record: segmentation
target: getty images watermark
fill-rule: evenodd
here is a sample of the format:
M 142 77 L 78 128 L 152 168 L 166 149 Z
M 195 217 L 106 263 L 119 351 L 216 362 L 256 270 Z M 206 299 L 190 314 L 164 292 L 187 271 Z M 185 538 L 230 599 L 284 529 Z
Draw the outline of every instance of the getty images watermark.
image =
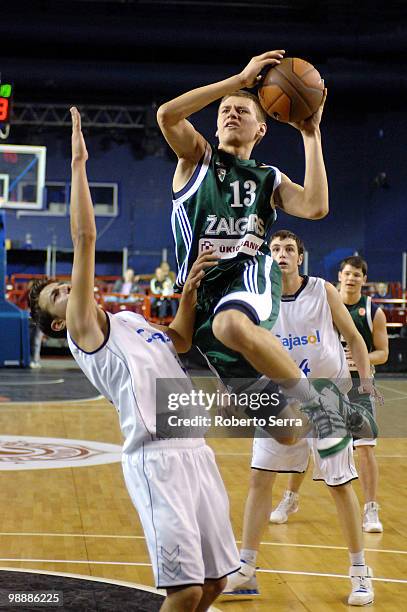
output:
M 244 391 L 230 391 L 226 388 L 208 389 L 203 387 L 208 385 L 208 379 L 202 379 L 201 385 L 195 380 L 193 385 L 188 379 L 159 379 L 157 383 L 157 434 L 166 437 L 201 437 L 211 429 L 210 435 L 243 437 L 253 435 L 253 428 L 259 428 L 267 432 L 277 428 L 283 431 L 304 426 L 300 416 L 288 416 L 281 414 L 288 403 L 275 385 L 257 390 L 258 382 L 246 382 Z
M 352 437 L 374 439 L 379 434 L 374 411 L 381 406 L 381 396 L 370 379 L 360 381 L 345 377 L 334 379 L 303 379 L 284 381 L 282 388 L 267 379 L 227 379 L 224 386 L 209 378 L 196 378 L 158 379 L 156 386 L 156 434 L 162 438 L 194 438 L 206 436 L 250 437 L 256 429 L 256 436 L 271 436 L 277 439 L 286 439 L 288 443 L 305 436 L 340 438 Z M 296 401 L 287 390 L 293 388 L 298 392 L 299 384 L 305 400 Z M 400 434 L 406 421 L 403 411 L 397 423 Z M 391 428 L 396 424 L 392 421 Z

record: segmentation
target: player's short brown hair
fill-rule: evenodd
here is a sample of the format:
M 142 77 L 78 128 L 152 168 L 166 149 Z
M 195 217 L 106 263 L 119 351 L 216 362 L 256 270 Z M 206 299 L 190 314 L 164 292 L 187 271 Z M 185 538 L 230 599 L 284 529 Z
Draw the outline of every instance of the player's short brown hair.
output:
M 260 103 L 258 97 L 251 93 L 245 90 L 240 90 L 226 95 L 221 99 L 220 104 L 221 104 L 226 100 L 231 97 L 237 97 L 246 98 L 251 100 L 255 103 L 257 117 L 260 122 L 266 123 L 267 119 L 267 115 Z
M 49 280 L 35 280 L 29 292 L 28 300 L 32 318 L 36 325 L 38 325 L 42 332 L 49 337 L 60 338 L 66 337 L 66 329 L 58 331 L 53 330 L 51 326 L 54 318 L 48 311 L 39 307 L 39 298 L 42 291 L 45 287 L 55 281 Z
M 297 247 L 299 255 L 303 255 L 304 251 L 304 244 L 302 240 L 298 236 L 292 232 L 288 230 L 280 230 L 274 233 L 273 233 L 270 239 L 269 244 L 270 246 L 274 239 L 279 238 L 280 240 L 291 239 L 296 242 Z
M 362 257 L 358 256 L 350 256 L 346 258 L 345 258 L 341 261 L 339 266 L 339 270 L 342 271 L 346 265 L 351 265 L 351 266 L 362 270 L 364 276 L 367 276 L 367 272 L 368 268 L 367 263 Z

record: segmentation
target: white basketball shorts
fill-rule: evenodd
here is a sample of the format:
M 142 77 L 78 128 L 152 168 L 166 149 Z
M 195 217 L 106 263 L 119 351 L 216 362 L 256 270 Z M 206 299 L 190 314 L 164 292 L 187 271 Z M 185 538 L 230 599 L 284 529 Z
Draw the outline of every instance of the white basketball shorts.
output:
M 203 584 L 206 579 L 219 579 L 239 569 L 240 563 L 229 516 L 229 502 L 225 488 L 216 464 L 213 451 L 202 439 L 186 439 L 148 442 L 138 451 L 130 455 L 123 454 L 123 472 L 129 494 L 139 514 L 145 535 L 157 587 L 166 588 Z
M 286 472 L 293 473 L 302 473 L 306 471 L 311 452 L 314 460 L 313 480 L 323 480 L 328 486 L 338 486 L 357 478 L 357 473 L 354 462 L 353 455 L 352 441 L 340 452 L 322 459 L 316 449 L 316 440 L 311 438 L 305 438 L 292 445 L 283 445 L 272 438 L 254 438 L 253 445 L 253 450 L 251 468 L 256 469 L 282 473 Z

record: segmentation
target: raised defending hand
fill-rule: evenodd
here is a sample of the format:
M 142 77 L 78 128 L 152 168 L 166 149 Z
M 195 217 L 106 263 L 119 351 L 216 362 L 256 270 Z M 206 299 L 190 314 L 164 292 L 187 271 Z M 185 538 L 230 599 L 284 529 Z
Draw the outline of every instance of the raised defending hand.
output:
M 327 90 L 325 87 L 322 100 L 320 105 L 316 112 L 307 119 L 299 122 L 298 123 L 292 122 L 289 124 L 302 132 L 310 134 L 318 130 L 321 120 L 325 102 L 327 95 Z
M 285 50 L 275 50 L 273 51 L 266 52 L 258 56 L 253 57 L 247 65 L 241 72 L 239 75 L 241 80 L 241 87 L 252 88 L 261 80 L 261 70 L 268 65 L 273 66 L 279 64 L 285 53 Z
M 185 282 L 183 290 L 183 294 L 190 294 L 194 292 L 198 289 L 205 274 L 205 270 L 217 264 L 219 258 L 214 253 L 214 248 L 201 253 L 192 266 Z
M 81 117 L 79 111 L 75 106 L 70 109 L 72 121 L 72 162 L 83 161 L 87 161 L 88 157 L 88 153 L 86 147 L 83 135 L 81 129 Z

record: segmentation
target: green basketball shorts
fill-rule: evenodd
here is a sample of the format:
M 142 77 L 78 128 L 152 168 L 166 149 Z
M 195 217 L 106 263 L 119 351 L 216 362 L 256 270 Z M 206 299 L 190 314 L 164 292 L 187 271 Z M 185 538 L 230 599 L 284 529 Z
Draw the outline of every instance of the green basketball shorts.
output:
M 223 310 L 232 309 L 241 311 L 245 314 L 256 324 L 266 329 L 271 330 L 278 316 L 282 289 L 281 272 L 277 263 L 273 261 L 271 256 L 259 252 L 256 256 L 235 261 L 235 265 L 228 267 L 222 271 L 222 261 L 217 268 L 216 282 L 203 282 L 198 294 L 194 337 L 193 342 L 205 356 L 209 364 L 218 374 L 222 379 L 229 378 L 258 378 L 259 374 L 240 354 L 227 348 L 214 337 L 212 330 L 212 326 L 215 315 Z

